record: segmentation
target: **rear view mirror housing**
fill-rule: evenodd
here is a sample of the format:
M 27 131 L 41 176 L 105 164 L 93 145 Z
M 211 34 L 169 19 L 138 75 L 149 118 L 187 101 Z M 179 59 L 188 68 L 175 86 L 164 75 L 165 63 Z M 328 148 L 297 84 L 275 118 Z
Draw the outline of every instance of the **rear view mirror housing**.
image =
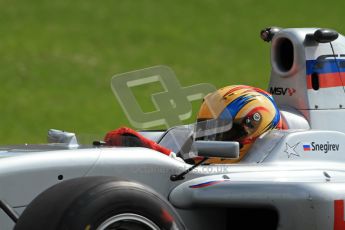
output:
M 232 141 L 197 141 L 193 143 L 198 152 L 198 155 L 203 157 L 214 158 L 218 158 L 235 159 L 239 158 L 240 146 L 238 142 Z

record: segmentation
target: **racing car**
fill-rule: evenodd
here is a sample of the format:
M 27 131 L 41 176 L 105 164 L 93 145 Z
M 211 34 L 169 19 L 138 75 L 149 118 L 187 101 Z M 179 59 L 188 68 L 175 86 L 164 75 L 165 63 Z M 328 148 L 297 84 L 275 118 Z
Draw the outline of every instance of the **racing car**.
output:
M 242 160 L 233 164 L 191 164 L 185 159 L 176 159 L 153 149 L 138 147 L 106 147 L 101 140 L 88 145 L 80 145 L 75 134 L 56 130 L 49 130 L 48 144 L 5 146 L 0 148 L 0 229 L 28 230 L 33 229 L 55 230 L 60 229 L 87 230 L 134 229 L 181 229 L 200 230 L 215 229 L 219 230 L 236 229 L 332 229 L 336 230 L 345 229 L 344 210 L 345 188 L 345 126 L 342 120 L 345 114 L 345 37 L 330 29 L 312 28 L 298 28 L 284 29 L 273 27 L 261 30 L 261 39 L 271 43 L 271 75 L 268 89 L 278 104 L 286 129 L 272 130 L 259 137 Z M 181 125 L 162 131 L 141 131 L 141 135 L 176 153 L 193 152 L 202 157 L 238 158 L 240 146 L 235 142 L 208 141 L 194 139 L 195 125 Z

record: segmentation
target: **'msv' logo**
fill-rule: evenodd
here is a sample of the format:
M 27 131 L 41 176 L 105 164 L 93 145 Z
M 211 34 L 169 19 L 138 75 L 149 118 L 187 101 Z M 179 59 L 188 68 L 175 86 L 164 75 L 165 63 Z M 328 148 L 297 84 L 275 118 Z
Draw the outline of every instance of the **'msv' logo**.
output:
M 270 93 L 273 95 L 284 95 L 289 94 L 287 95 L 291 96 L 297 91 L 293 88 L 289 88 L 277 87 L 270 87 Z

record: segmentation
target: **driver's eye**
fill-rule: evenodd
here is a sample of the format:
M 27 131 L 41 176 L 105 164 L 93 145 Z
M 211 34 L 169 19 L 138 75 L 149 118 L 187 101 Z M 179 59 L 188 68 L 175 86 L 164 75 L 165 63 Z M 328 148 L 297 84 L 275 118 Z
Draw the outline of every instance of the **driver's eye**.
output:
M 237 141 L 241 138 L 245 137 L 248 133 L 247 132 L 243 127 L 243 125 L 236 123 L 234 123 L 232 129 L 226 132 L 221 134 L 221 138 L 224 140 L 231 141 Z
M 250 117 L 246 117 L 248 118 L 245 118 L 243 122 L 245 126 L 247 126 L 249 128 L 254 128 L 253 121 Z

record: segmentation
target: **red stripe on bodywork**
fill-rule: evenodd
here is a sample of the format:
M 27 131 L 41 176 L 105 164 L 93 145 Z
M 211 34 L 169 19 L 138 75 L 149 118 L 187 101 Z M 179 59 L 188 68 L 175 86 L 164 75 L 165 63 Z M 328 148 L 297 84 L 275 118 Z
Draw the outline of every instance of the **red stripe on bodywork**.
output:
M 335 200 L 334 203 L 334 230 L 343 230 L 345 229 L 344 212 L 344 201 L 342 200 Z
M 213 185 L 218 184 L 227 180 L 220 180 L 218 181 L 212 181 L 199 184 L 190 186 L 188 187 L 193 188 L 200 188 L 207 187 Z
M 319 87 L 322 88 L 327 88 L 334 87 L 343 86 L 343 82 L 345 82 L 345 73 L 327 73 L 325 74 L 318 74 L 319 82 Z M 307 75 L 307 88 L 309 89 L 313 89 L 312 84 L 312 75 Z

